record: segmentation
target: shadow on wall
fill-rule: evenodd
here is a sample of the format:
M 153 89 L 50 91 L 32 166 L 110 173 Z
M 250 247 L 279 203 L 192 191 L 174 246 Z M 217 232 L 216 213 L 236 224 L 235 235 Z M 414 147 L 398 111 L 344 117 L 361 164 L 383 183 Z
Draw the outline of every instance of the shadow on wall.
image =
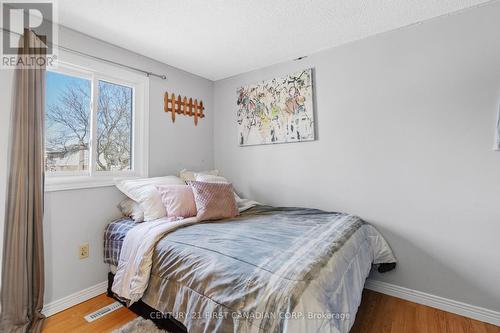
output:
M 388 242 L 395 253 L 398 263 L 396 270 L 381 274 L 374 270 L 370 274 L 369 278 L 376 280 L 381 281 L 424 292 L 434 295 L 465 303 L 482 307 L 496 311 L 500 311 L 500 307 L 498 301 L 498 294 L 492 293 L 492 286 L 488 286 L 480 283 L 478 276 L 481 272 L 470 271 L 467 275 L 454 269 L 452 264 L 461 260 L 458 255 L 453 262 L 448 262 L 441 260 L 435 254 L 428 252 L 425 248 L 418 246 L 410 240 L 399 234 L 397 234 L 386 228 L 378 226 L 376 222 L 371 221 L 367 221 L 378 229 Z M 461 289 L 449 294 L 443 292 L 446 289 L 449 293 L 453 286 L 464 286 L 468 286 L 466 290 Z M 418 266 L 419 276 L 413 276 L 410 272 L 415 271 L 415 266 Z M 409 285 L 402 285 L 393 281 L 407 281 Z M 466 296 L 461 299 L 457 298 L 457 295 Z M 411 270 L 405 268 L 412 266 Z M 443 284 L 446 284 L 446 288 L 443 288 Z M 418 261 L 414 260 L 418 257 Z

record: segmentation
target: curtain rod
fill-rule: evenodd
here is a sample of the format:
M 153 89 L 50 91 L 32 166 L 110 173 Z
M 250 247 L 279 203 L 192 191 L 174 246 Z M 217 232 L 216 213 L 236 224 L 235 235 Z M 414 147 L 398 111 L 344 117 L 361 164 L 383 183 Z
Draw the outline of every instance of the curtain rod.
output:
M 65 51 L 101 61 L 118 66 L 139 72 L 144 74 L 149 77 L 152 76 L 165 80 L 167 79 L 166 75 L 162 74 L 158 74 L 132 66 L 121 63 L 111 60 L 103 58 L 84 52 L 73 49 L 52 43 L 49 43 L 53 46 Z M 4 32 L 14 34 L 22 37 L 24 35 L 1 27 L 0 28 Z

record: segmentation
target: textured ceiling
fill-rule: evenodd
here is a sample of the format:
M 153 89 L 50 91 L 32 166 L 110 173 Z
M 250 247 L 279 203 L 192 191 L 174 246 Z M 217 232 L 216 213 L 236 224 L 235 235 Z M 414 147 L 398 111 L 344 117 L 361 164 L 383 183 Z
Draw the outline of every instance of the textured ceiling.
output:
M 59 20 L 61 24 L 89 35 L 212 80 L 216 80 L 313 53 L 317 51 L 394 29 L 487 2 L 486 0 L 245 0 L 105 0 L 59 0 Z

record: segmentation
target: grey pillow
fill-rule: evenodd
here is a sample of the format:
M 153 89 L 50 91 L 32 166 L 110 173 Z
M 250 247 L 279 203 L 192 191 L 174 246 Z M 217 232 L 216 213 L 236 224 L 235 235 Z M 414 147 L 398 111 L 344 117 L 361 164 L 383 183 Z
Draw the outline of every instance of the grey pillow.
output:
M 118 206 L 123 216 L 127 216 L 132 218 L 135 222 L 143 222 L 144 220 L 144 213 L 139 204 L 131 199 L 130 198 L 126 198 L 119 203 Z

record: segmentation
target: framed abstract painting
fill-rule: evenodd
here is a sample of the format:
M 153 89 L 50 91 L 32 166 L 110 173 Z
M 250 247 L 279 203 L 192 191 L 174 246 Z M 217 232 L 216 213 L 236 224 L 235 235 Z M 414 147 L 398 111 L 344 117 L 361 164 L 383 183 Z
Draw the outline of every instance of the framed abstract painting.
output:
M 240 146 L 310 141 L 315 140 L 315 122 L 314 117 L 312 69 L 307 69 L 292 74 L 239 88 L 237 92 L 237 117 L 239 141 Z

